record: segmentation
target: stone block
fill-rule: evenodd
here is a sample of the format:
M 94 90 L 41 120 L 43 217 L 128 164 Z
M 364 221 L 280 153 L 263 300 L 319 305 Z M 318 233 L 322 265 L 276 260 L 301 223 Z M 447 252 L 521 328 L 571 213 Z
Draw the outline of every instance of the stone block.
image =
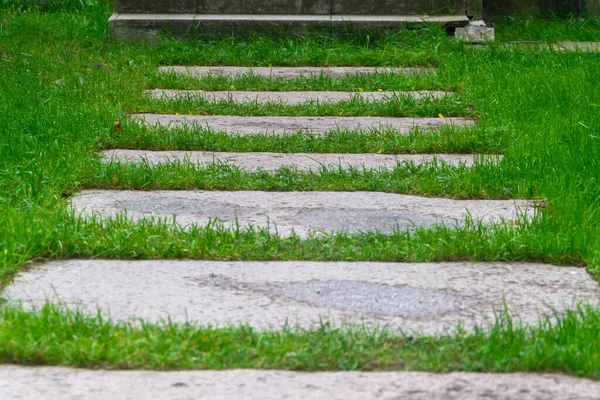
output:
M 175 14 L 195 14 L 197 9 L 197 0 L 114 0 L 113 9 L 115 13 L 148 14 L 174 13 Z
M 332 0 L 332 14 L 337 15 L 465 15 L 466 7 L 466 0 L 449 0 L 445 1 L 427 0 L 413 0 L 409 1 L 389 0 L 372 0 L 368 1 L 360 0 Z
M 468 26 L 464 27 L 460 27 L 456 28 L 455 33 L 455 38 L 471 43 L 480 43 L 493 42 L 495 39 L 495 32 L 494 28 L 487 27 L 483 21 L 471 21 Z
M 241 1 L 237 0 L 197 0 L 197 14 L 250 14 L 254 15 L 258 14 L 269 15 L 327 15 L 331 14 L 331 0 L 245 0 Z

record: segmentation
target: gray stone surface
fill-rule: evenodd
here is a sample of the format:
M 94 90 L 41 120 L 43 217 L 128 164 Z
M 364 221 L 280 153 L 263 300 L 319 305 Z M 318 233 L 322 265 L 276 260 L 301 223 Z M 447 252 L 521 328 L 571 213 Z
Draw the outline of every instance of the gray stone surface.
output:
M 494 28 L 488 27 L 486 25 L 483 21 L 471 21 L 468 26 L 464 27 L 460 27 L 456 28 L 455 33 L 455 38 L 471 43 L 475 43 L 477 44 L 482 43 L 493 42 L 495 39 L 495 32 Z
M 600 52 L 600 42 L 580 42 L 564 41 L 559 43 L 560 50 L 567 51 L 593 52 Z
M 134 162 L 141 162 L 153 165 L 174 162 L 189 162 L 203 165 L 226 164 L 239 167 L 249 171 L 255 171 L 260 169 L 271 172 L 276 171 L 282 167 L 293 166 L 299 170 L 307 170 L 318 171 L 324 167 L 328 168 L 387 169 L 393 169 L 399 164 L 407 163 L 422 164 L 426 163 L 471 166 L 475 158 L 496 162 L 500 160 L 502 156 L 486 156 L 482 157 L 462 154 L 402 154 L 398 155 L 384 154 L 342 154 L 294 153 L 244 153 L 185 151 L 155 151 L 133 150 L 109 150 L 102 153 L 102 157 L 107 161 Z
M 239 103 L 284 103 L 288 105 L 296 105 L 310 102 L 327 103 L 347 102 L 359 100 L 366 101 L 389 101 L 397 99 L 408 98 L 420 99 L 423 98 L 437 98 L 448 95 L 448 92 L 434 91 L 390 92 L 334 92 L 330 91 L 312 92 L 265 92 L 237 91 L 215 91 L 187 90 L 156 89 L 145 92 L 154 98 L 161 99 L 195 99 L 213 102 L 228 101 Z
M 403 118 L 381 117 L 309 117 L 251 116 L 212 116 L 161 114 L 133 114 L 132 117 L 136 120 L 149 125 L 158 125 L 168 127 L 190 127 L 245 136 L 262 134 L 281 135 L 288 135 L 298 132 L 320 135 L 324 135 L 331 131 L 340 130 L 363 132 L 388 130 L 401 134 L 407 134 L 412 130 L 418 128 L 424 130 L 438 129 L 443 126 L 473 126 L 474 120 L 467 118 Z
M 72 369 L 57 367 L 30 367 L 6 365 L 0 367 L 0 390 L 3 400 L 31 399 L 42 400 L 144 400 L 151 399 L 170 400 L 193 399 L 246 400 L 250 399 L 273 400 L 295 399 L 300 400 L 363 400 L 370 399 L 393 400 L 549 400 L 596 400 L 600 391 L 600 382 L 580 379 L 558 374 L 500 374 L 460 373 L 438 374 L 419 372 L 328 372 L 314 373 L 283 371 L 249 370 L 202 371 L 120 371 Z
M 345 15 L 368 14 L 379 15 L 450 14 L 459 10 L 465 10 L 465 0 L 451 0 L 441 4 L 425 0 L 396 1 L 392 0 L 373 0 L 367 3 L 356 0 L 272 0 L 268 1 L 260 0 L 247 0 L 240 2 L 233 0 L 219 0 L 215 1 L 197 0 L 116 0 L 114 4 L 114 11 L 118 13 L 187 13 L 210 14 L 247 14 L 254 15 L 258 14 L 269 15 L 321 15 L 340 14 Z
M 154 322 L 169 318 L 176 322 L 192 321 L 204 325 L 248 324 L 258 329 L 281 329 L 285 323 L 306 328 L 314 327 L 322 320 L 329 320 L 335 327 L 348 323 L 430 334 L 452 331 L 460 321 L 468 330 L 476 323 L 483 325 L 494 319 L 494 312 L 502 310 L 504 302 L 515 317 L 525 323 L 536 323 L 540 316 L 572 307 L 576 302 L 598 304 L 598 284 L 581 268 L 522 263 L 387 263 L 365 262 L 244 262 L 173 260 L 68 260 L 51 262 L 20 273 L 1 296 L 11 302 L 21 302 L 26 309 L 41 307 L 48 300 L 94 314 L 99 310 L 114 320 L 124 321 L 138 318 Z
M 434 24 L 446 27 L 466 25 L 469 21 L 467 15 L 446 15 L 438 16 L 416 15 L 301 15 L 283 14 L 275 15 L 253 14 L 178 14 L 134 14 L 114 13 L 108 20 L 108 33 L 112 39 L 130 41 L 150 41 L 158 35 L 165 33 L 178 38 L 193 38 L 205 35 L 226 35 L 247 36 L 253 32 L 260 33 L 302 35 L 308 32 L 318 32 L 328 34 L 347 34 L 351 32 L 361 32 L 375 37 L 381 32 L 402 30 L 407 28 Z
M 165 73 L 180 74 L 195 77 L 215 76 L 238 77 L 246 75 L 250 75 L 273 79 L 277 78 L 286 79 L 295 79 L 303 77 L 317 77 L 322 75 L 330 77 L 340 77 L 357 75 L 378 74 L 401 74 L 406 75 L 426 73 L 433 73 L 437 70 L 433 68 L 410 68 L 366 67 L 246 67 L 224 66 L 212 66 L 208 67 L 198 66 L 164 66 L 158 68 L 158 72 Z
M 361 400 L 370 399 L 393 400 L 548 400 L 596 400 L 600 391 L 600 382 L 580 379 L 558 374 L 492 374 L 455 372 L 447 374 L 438 374 L 419 372 L 328 372 L 314 373 L 283 371 L 249 370 L 202 371 L 120 371 L 72 369 L 57 367 L 29 367 L 5 365 L 0 367 L 0 390 L 3 400 L 31 399 L 42 400 L 144 400 L 151 399 L 170 400 L 193 399 L 246 400 L 250 399 L 273 400 L 295 399 L 300 400 Z
M 373 231 L 390 232 L 396 229 L 410 229 L 416 226 L 429 226 L 441 223 L 452 225 L 463 223 L 468 214 L 476 221 L 489 222 L 511 221 L 517 218 L 518 210 L 532 214 L 528 201 L 516 200 L 459 200 L 443 198 L 433 198 L 378 192 L 272 192 L 250 191 L 195 191 L 187 190 L 175 191 L 161 190 L 151 191 L 85 190 L 71 198 L 72 205 L 77 212 L 85 216 L 98 213 L 106 217 L 112 217 L 127 210 L 128 217 L 135 219 L 158 217 L 170 219 L 175 216 L 178 223 L 184 226 L 192 224 L 206 224 L 217 217 L 227 227 L 235 226 L 237 220 L 241 227 L 252 226 L 268 227 L 271 232 L 286 236 L 294 232 L 303 237 L 310 233 L 348 231 L 346 232 Z

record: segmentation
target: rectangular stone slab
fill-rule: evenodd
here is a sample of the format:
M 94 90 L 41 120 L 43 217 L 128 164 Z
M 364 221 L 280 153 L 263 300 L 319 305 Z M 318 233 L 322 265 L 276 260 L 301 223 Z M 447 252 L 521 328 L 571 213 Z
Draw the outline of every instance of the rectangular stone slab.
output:
M 376 37 L 382 32 L 404 30 L 408 27 L 421 27 L 427 25 L 440 25 L 447 28 L 467 25 L 470 19 L 465 15 L 443 15 L 439 16 L 421 15 L 304 15 L 281 14 L 277 15 L 241 14 L 132 14 L 115 12 L 108 20 L 108 35 L 113 39 L 129 41 L 153 41 L 158 35 L 167 34 L 174 37 L 191 39 L 207 35 L 235 35 L 239 37 L 248 37 L 253 33 L 303 35 L 308 32 L 330 34 L 364 33 Z
M 299 170 L 307 170 L 318 171 L 323 168 L 363 169 L 392 169 L 405 163 L 422 164 L 426 163 L 434 165 L 439 164 L 471 166 L 475 158 L 479 158 L 479 156 L 460 154 L 349 154 L 339 153 L 335 154 L 303 153 L 276 153 L 254 152 L 240 153 L 224 152 L 182 151 L 111 150 L 102 152 L 103 159 L 108 162 L 120 162 L 131 163 L 140 162 L 152 165 L 187 161 L 205 166 L 223 164 L 237 166 L 248 171 L 263 170 L 273 172 L 283 167 L 294 167 Z M 485 156 L 484 160 L 498 161 L 502 156 Z
M 297 92 L 276 92 L 228 91 L 179 90 L 166 89 L 153 89 L 145 92 L 155 99 L 166 100 L 180 99 L 201 100 L 211 102 L 220 102 L 225 101 L 239 103 L 257 103 L 261 104 L 272 103 L 282 103 L 288 105 L 296 105 L 313 102 L 320 103 L 333 103 L 357 101 L 357 100 L 373 102 L 384 101 L 391 101 L 396 99 L 409 98 L 417 99 L 428 98 L 437 98 L 448 95 L 448 92 L 436 91 L 388 92 L 335 92 L 329 91 Z
M 540 315 L 551 315 L 553 309 L 559 311 L 578 302 L 598 304 L 598 285 L 583 268 L 560 267 L 542 264 L 449 262 L 445 263 L 311 262 L 300 261 L 278 262 L 246 262 L 178 260 L 68 260 L 51 262 L 19 274 L 2 296 L 10 302 L 20 301 L 26 309 L 41 307 L 48 301 L 78 308 L 95 316 L 97 308 L 117 322 L 138 319 L 155 322 L 168 319 L 181 323 L 189 321 L 204 325 L 221 326 L 247 324 L 258 329 L 280 329 L 286 324 L 308 328 L 315 327 L 321 319 L 336 325 L 355 324 L 434 334 L 455 328 L 461 322 L 468 328 L 494 318 L 494 311 L 502 311 L 504 301 L 511 312 L 525 323 L 536 323 Z
M 144 371 L 94 370 L 57 367 L 32 367 L 13 365 L 1 365 L 0 370 L 0 392 L 4 394 L 3 400 L 21 400 L 25 399 L 48 400 L 146 400 L 150 399 L 173 400 L 189 399 L 204 400 L 244 400 L 255 399 L 258 393 L 261 400 L 303 399 L 326 400 L 400 399 L 405 400 L 459 400 L 507 399 L 530 400 L 550 399 L 555 400 L 596 400 L 600 389 L 600 382 L 558 374 L 504 373 L 473 373 L 457 372 L 441 374 L 437 373 L 396 371 L 392 372 L 312 372 L 260 370 Z
M 163 66 L 158 68 L 158 72 L 186 75 L 198 78 L 209 76 L 221 76 L 237 78 L 247 75 L 256 76 L 271 79 L 292 79 L 325 76 L 333 78 L 360 75 L 385 74 L 399 74 L 408 75 L 422 73 L 432 73 L 437 70 L 433 68 L 410 67 L 406 68 L 376 67 L 264 67 L 247 67 L 225 66 Z
M 438 129 L 444 126 L 472 126 L 474 121 L 467 118 L 421 118 L 365 117 L 296 117 L 274 116 L 214 116 L 192 115 L 158 114 L 132 114 L 134 119 L 148 125 L 156 125 L 166 127 L 186 127 L 204 129 L 243 136 L 264 134 L 284 136 L 299 132 L 319 135 L 323 135 L 336 130 L 363 132 L 380 131 L 393 131 L 399 134 L 407 134 L 415 128 L 428 130 Z
M 274 192 L 252 191 L 201 191 L 183 190 L 179 191 L 159 190 L 152 191 L 108 190 L 84 190 L 70 199 L 75 211 L 88 216 L 96 212 L 108 218 L 127 211 L 127 216 L 136 220 L 141 218 L 156 217 L 171 219 L 174 215 L 180 225 L 198 224 L 203 225 L 217 218 L 227 227 L 233 227 L 238 222 L 241 227 L 251 226 L 268 228 L 272 232 L 287 237 L 294 232 L 303 238 L 310 233 L 344 231 L 348 232 L 371 231 L 391 232 L 397 229 L 403 230 L 421 226 L 425 227 L 442 223 L 454 225 L 463 223 L 468 214 L 473 220 L 487 223 L 516 220 L 518 211 L 526 212 L 529 205 L 525 200 L 459 200 L 443 198 L 432 198 L 380 192 Z

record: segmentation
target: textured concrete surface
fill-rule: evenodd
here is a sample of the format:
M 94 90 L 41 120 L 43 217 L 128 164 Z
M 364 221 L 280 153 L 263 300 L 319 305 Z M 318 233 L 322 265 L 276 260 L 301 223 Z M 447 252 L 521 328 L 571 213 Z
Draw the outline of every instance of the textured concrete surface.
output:
M 193 38 L 205 35 L 228 35 L 247 36 L 251 33 L 268 33 L 302 35 L 308 32 L 319 32 L 327 34 L 347 34 L 351 32 L 361 32 L 376 37 L 380 32 L 404 30 L 408 27 L 419 27 L 432 24 L 447 27 L 463 26 L 469 23 L 469 18 L 465 15 L 443 15 L 439 16 L 419 15 L 317 15 L 305 14 L 301 15 L 283 14 L 274 15 L 258 14 L 137 14 L 113 13 L 108 22 L 108 32 L 110 37 L 117 40 L 136 41 L 151 40 L 161 34 L 166 34 L 180 38 Z
M 482 43 L 493 42 L 495 39 L 495 28 L 487 27 L 484 21 L 471 21 L 468 26 L 464 27 L 460 27 L 456 28 L 455 33 L 455 38 L 471 43 Z
M 251 225 L 264 227 L 283 236 L 288 236 L 294 231 L 302 237 L 312 232 L 345 232 L 373 231 L 390 232 L 396 229 L 410 229 L 416 226 L 429 226 L 441 223 L 452 225 L 463 223 L 468 214 L 475 221 L 490 222 L 511 221 L 517 218 L 518 210 L 526 211 L 529 203 L 521 200 L 459 200 L 443 198 L 433 198 L 378 192 L 273 192 L 251 191 L 197 191 L 187 190 L 175 191 L 85 190 L 71 198 L 72 205 L 77 212 L 85 216 L 98 213 L 105 217 L 112 217 L 127 210 L 127 216 L 136 220 L 151 217 L 171 218 L 175 216 L 178 223 L 184 226 L 191 224 L 206 224 L 217 217 L 227 227 L 235 226 L 237 220 L 241 227 Z M 534 213 L 530 208 L 528 214 Z
M 295 79 L 305 77 L 317 77 L 322 75 L 330 77 L 340 77 L 357 75 L 378 74 L 400 74 L 407 75 L 421 73 L 434 73 L 436 70 L 432 68 L 391 68 L 381 67 L 377 68 L 369 67 L 251 67 L 217 66 L 206 67 L 200 66 L 164 66 L 158 68 L 158 72 L 188 75 L 194 77 L 203 77 L 211 75 L 215 76 L 238 77 L 246 75 L 250 75 L 273 79 L 277 78 L 286 79 Z
M 559 43 L 560 50 L 567 51 L 593 52 L 600 52 L 600 42 L 577 42 L 565 41 Z
M 132 114 L 133 119 L 149 125 L 158 125 L 168 127 L 180 127 L 184 126 L 207 129 L 216 132 L 224 132 L 229 134 L 248 135 L 268 134 L 275 135 L 288 135 L 299 132 L 323 135 L 331 131 L 340 130 L 365 132 L 374 131 L 393 131 L 399 134 L 407 134 L 412 130 L 417 128 L 425 130 L 438 129 L 443 126 L 454 126 L 458 127 L 474 125 L 474 120 L 466 118 L 403 118 L 381 117 L 300 117 L 266 116 L 212 116 L 161 114 Z
M 152 165 L 174 162 L 190 162 L 203 165 L 226 164 L 240 167 L 249 171 L 254 171 L 260 169 L 271 172 L 276 171 L 282 167 L 293 166 L 299 170 L 308 170 L 317 171 L 324 167 L 328 168 L 387 169 L 394 169 L 398 164 L 409 163 L 420 164 L 429 163 L 471 166 L 476 158 L 487 161 L 498 162 L 502 156 L 477 156 L 461 154 L 402 154 L 398 155 L 382 154 L 341 154 L 295 153 L 243 153 L 221 152 L 178 151 L 111 150 L 102 152 L 103 159 L 107 161 L 132 162 L 143 162 Z
M 583 268 L 559 267 L 542 264 L 510 263 L 465 263 L 287 262 L 242 262 L 175 260 L 67 260 L 48 263 L 19 274 L 1 296 L 11 302 L 22 301 L 26 308 L 39 308 L 48 300 L 95 314 L 98 309 L 115 320 L 122 321 L 137 318 L 156 322 L 166 318 L 179 322 L 192 321 L 205 325 L 249 324 L 257 329 L 280 329 L 287 323 L 307 328 L 317 325 L 320 320 L 328 320 L 336 326 L 346 323 L 379 326 L 431 334 L 451 330 L 461 321 L 467 329 L 494 319 L 494 311 L 502 310 L 504 301 L 515 316 L 525 323 L 536 323 L 540 315 L 547 315 L 573 305 L 575 301 L 598 304 L 598 285 Z
M 154 98 L 165 100 L 166 99 L 187 99 L 202 100 L 212 102 L 217 102 L 228 101 L 238 103 L 283 103 L 289 105 L 295 105 L 312 102 L 325 103 L 332 103 L 356 101 L 390 101 L 409 97 L 414 99 L 431 98 L 438 98 L 449 94 L 447 92 L 435 91 L 389 92 L 335 92 L 331 91 L 309 92 L 276 92 L 228 91 L 177 90 L 167 89 L 155 89 L 145 92 Z
M 282 371 L 240 370 L 210 371 L 128 371 L 86 370 L 55 367 L 29 367 L 6 365 L 0 367 L 0 390 L 3 400 L 32 399 L 41 400 L 142 400 L 151 399 L 170 400 L 193 399 L 245 400 L 250 399 L 273 400 L 295 399 L 300 400 L 363 400 L 370 399 L 393 400 L 545 400 L 596 400 L 600 391 L 600 382 L 581 379 L 555 374 L 498 374 L 464 373 L 437 374 L 418 372 L 334 372 L 313 373 Z
M 356 0 L 268 0 L 247 0 L 240 2 L 233 0 L 204 1 L 200 0 L 116 0 L 114 4 L 114 11 L 118 13 L 187 13 L 210 14 L 264 14 L 279 15 L 283 14 L 298 15 L 328 15 L 332 13 L 345 15 L 366 14 L 412 15 L 417 14 L 449 14 L 455 11 L 465 9 L 466 0 L 452 0 L 439 4 L 430 0 L 412 0 L 408 1 L 388 0 L 371 0 L 369 4 Z

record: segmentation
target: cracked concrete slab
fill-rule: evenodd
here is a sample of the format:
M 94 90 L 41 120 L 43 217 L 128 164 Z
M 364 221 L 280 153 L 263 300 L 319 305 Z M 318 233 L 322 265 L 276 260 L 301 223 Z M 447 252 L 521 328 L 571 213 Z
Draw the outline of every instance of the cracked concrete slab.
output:
M 302 78 L 311 78 L 324 76 L 332 78 L 347 77 L 358 75 L 391 74 L 400 74 L 405 75 L 435 73 L 436 68 L 424 68 L 414 67 L 402 68 L 380 67 L 247 67 L 225 66 L 163 66 L 158 68 L 158 72 L 163 73 L 177 74 L 190 76 L 196 78 L 200 78 L 208 76 L 222 76 L 235 78 L 239 78 L 245 76 L 256 76 L 269 79 L 284 79 L 288 80 Z
M 150 165 L 191 162 L 196 165 L 207 166 L 224 164 L 239 167 L 249 171 L 265 170 L 272 173 L 283 167 L 293 167 L 299 170 L 310 171 L 318 171 L 323 168 L 364 169 L 374 170 L 393 169 L 397 166 L 407 163 L 415 164 L 464 166 L 468 167 L 472 166 L 475 160 L 485 162 L 499 162 L 503 157 L 492 155 L 478 156 L 463 154 L 355 154 L 333 153 L 328 154 L 312 153 L 276 153 L 254 152 L 239 153 L 229 152 L 175 151 L 116 150 L 115 150 L 110 150 L 100 153 L 104 161 L 109 162 L 138 163 L 146 163 Z
M 421 372 L 323 372 L 315 373 L 269 370 L 179 371 L 128 371 L 72 369 L 59 367 L 32 367 L 5 365 L 0 367 L 0 390 L 4 400 L 31 399 L 44 400 L 80 400 L 136 400 L 159 399 L 163 400 L 196 399 L 244 400 L 258 398 L 265 400 L 301 399 L 328 400 L 400 399 L 407 400 L 478 400 L 485 399 L 508 400 L 592 400 L 597 399 L 600 392 L 600 382 L 576 378 L 558 374 L 493 374 L 457 372 L 445 374 Z
M 217 219 L 227 228 L 252 226 L 265 228 L 282 236 L 289 236 L 294 232 L 301 237 L 322 232 L 342 232 L 379 231 L 385 233 L 440 224 L 461 225 L 469 215 L 476 222 L 490 223 L 516 220 L 519 213 L 533 214 L 532 206 L 529 202 L 521 200 L 460 200 L 444 198 L 433 198 L 381 192 L 289 192 L 162 190 L 144 191 L 122 190 L 85 190 L 72 197 L 71 204 L 77 213 L 85 217 L 98 214 L 104 217 L 112 217 L 126 212 L 127 216 L 135 220 L 158 217 L 170 220 L 175 216 L 178 223 L 183 226 L 194 224 L 204 225 Z
M 175 322 L 193 322 L 205 325 L 221 326 L 247 324 L 257 329 L 280 329 L 286 324 L 308 328 L 317 326 L 321 320 L 330 321 L 333 325 L 356 324 L 430 334 L 452 331 L 460 322 L 468 329 L 494 320 L 494 313 L 502 310 L 504 302 L 516 318 L 527 324 L 536 323 L 541 315 L 552 315 L 552 310 L 561 311 L 579 302 L 598 304 L 598 285 L 583 268 L 560 267 L 543 264 L 445 262 L 439 263 L 317 262 L 294 261 L 286 262 L 249 262 L 174 260 L 67 260 L 50 262 L 20 273 L 2 295 L 10 302 L 21 302 L 26 309 L 39 308 L 49 301 L 80 309 L 94 316 L 98 310 L 117 321 L 140 319 L 155 322 L 169 318 Z
M 337 131 L 365 132 L 382 131 L 390 131 L 400 134 L 407 134 L 413 129 L 430 130 L 437 130 L 443 126 L 456 127 L 470 126 L 474 125 L 474 120 L 467 118 L 404 118 L 382 117 L 298 117 L 258 116 L 212 116 L 161 114 L 146 114 L 132 114 L 133 120 L 149 126 L 178 127 L 185 127 L 197 129 L 205 129 L 216 132 L 222 132 L 244 136 L 251 135 L 267 134 L 280 136 L 289 135 L 299 132 L 308 134 L 325 135 L 330 132 Z
M 210 102 L 256 103 L 263 104 L 272 103 L 290 105 L 296 105 L 308 103 L 333 103 L 357 101 L 367 101 L 371 102 L 400 100 L 404 98 L 419 99 L 428 98 L 435 99 L 451 94 L 443 91 L 371 92 L 346 92 L 324 91 L 300 92 L 270 92 L 262 91 L 258 92 L 248 91 L 214 91 L 192 90 L 155 89 L 144 92 L 153 98 L 163 100 L 174 100 L 178 99 L 191 100 L 200 100 Z

